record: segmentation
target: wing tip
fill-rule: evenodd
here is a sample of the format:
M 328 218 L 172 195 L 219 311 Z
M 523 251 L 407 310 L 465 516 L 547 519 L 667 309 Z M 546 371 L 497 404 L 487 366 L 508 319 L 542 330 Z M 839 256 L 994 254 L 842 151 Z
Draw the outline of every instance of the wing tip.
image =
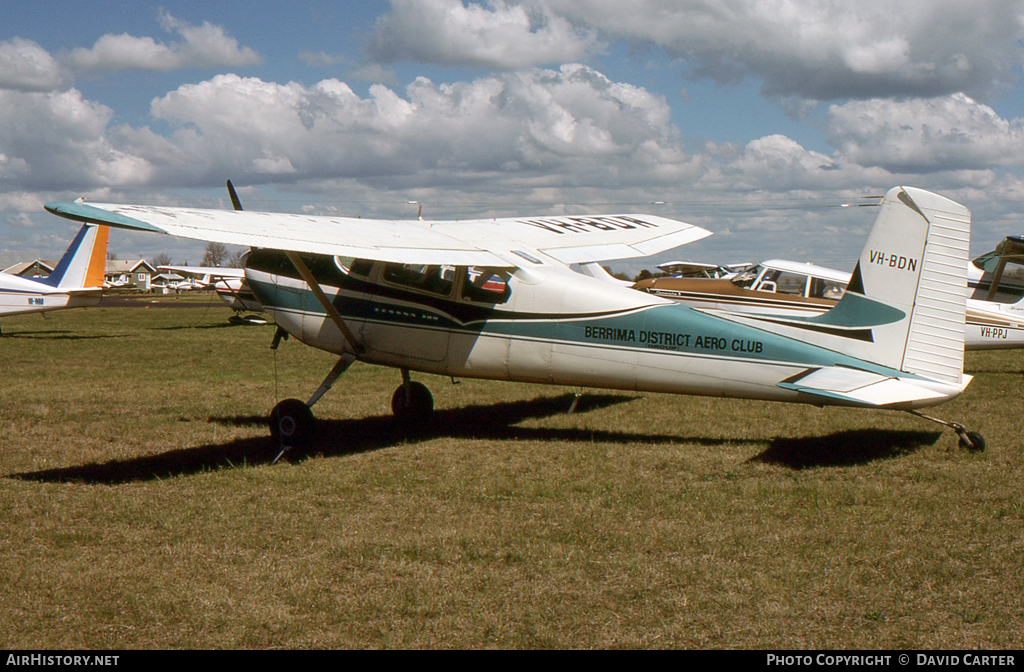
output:
M 58 201 L 45 204 L 44 208 L 52 214 L 64 218 L 85 223 L 114 226 L 112 227 L 163 233 L 167 233 L 165 230 L 143 221 L 129 217 L 98 207 L 77 202 L 62 202 Z

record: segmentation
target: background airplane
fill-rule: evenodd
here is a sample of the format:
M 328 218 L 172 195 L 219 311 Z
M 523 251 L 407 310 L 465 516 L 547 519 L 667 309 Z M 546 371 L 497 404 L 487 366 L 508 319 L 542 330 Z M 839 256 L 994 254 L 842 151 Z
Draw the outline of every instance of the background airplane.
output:
M 689 306 L 704 310 L 745 313 L 772 313 L 782 315 L 819 315 L 833 308 L 850 282 L 851 274 L 811 264 L 782 260 L 769 260 L 731 278 L 719 279 L 663 277 L 642 280 L 633 285 L 637 289 L 679 301 Z M 1010 236 L 996 250 L 974 260 L 968 267 L 968 292 L 965 321 L 965 350 L 1011 349 L 1024 347 L 1024 239 Z
M 11 315 L 92 306 L 97 305 L 103 292 L 109 228 L 85 223 L 80 230 L 51 274 L 45 278 L 26 278 L 0 273 L 0 315 Z
M 228 320 L 235 324 L 252 324 L 259 325 L 266 324 L 267 320 L 257 314 L 263 312 L 263 307 L 258 301 L 245 281 L 245 272 L 243 268 L 187 266 L 159 266 L 160 269 L 197 277 L 205 288 L 211 281 L 219 298 L 236 313 Z
M 316 426 L 310 409 L 355 360 L 398 368 L 404 380 L 392 396 L 392 409 L 399 418 L 426 419 L 434 406 L 428 389 L 410 378 L 411 372 L 577 386 L 904 410 L 955 429 L 964 448 L 983 449 L 983 439 L 960 424 L 926 416 L 915 410 L 946 402 L 962 393 L 971 379 L 963 373 L 964 295 L 971 214 L 961 205 L 923 190 L 897 186 L 887 194 L 844 298 L 832 311 L 814 317 L 713 316 L 672 301 L 573 272 L 569 264 L 652 255 L 701 238 L 710 232 L 682 222 L 648 215 L 565 216 L 444 222 L 392 221 L 114 204 L 49 203 L 46 210 L 65 218 L 222 243 L 254 246 L 246 260 L 246 279 L 257 298 L 282 329 L 304 343 L 339 355 L 338 361 L 308 401 L 284 400 L 271 412 L 271 433 L 285 447 L 308 442 Z M 878 255 L 897 259 L 897 264 L 880 263 Z

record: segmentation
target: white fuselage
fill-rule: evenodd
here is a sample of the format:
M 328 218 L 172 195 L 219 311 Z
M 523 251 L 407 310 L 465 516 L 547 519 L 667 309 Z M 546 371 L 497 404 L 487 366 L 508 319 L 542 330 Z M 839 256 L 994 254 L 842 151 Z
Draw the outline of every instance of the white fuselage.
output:
M 685 281 L 689 288 L 686 292 L 672 288 L 672 278 L 645 281 L 644 291 L 681 302 L 685 305 L 717 314 L 772 314 L 789 317 L 821 315 L 835 306 L 835 301 L 796 296 L 778 292 L 757 290 L 743 290 L 742 296 L 738 296 L 727 286 L 728 280 L 707 280 L 701 279 Z M 964 346 L 966 350 L 978 350 L 1024 348 L 1024 301 L 1009 303 L 971 299 L 966 299 L 966 316 L 964 328 Z M 730 291 L 719 291 L 725 287 Z
M 63 291 L 34 280 L 0 273 L 0 315 L 11 315 L 36 312 L 42 312 L 67 308 L 95 306 L 100 300 L 99 293 L 74 293 Z
M 358 358 L 370 363 L 444 375 L 586 387 L 747 398 L 823 404 L 821 398 L 809 399 L 778 384 L 813 367 L 849 366 L 897 377 L 903 374 L 792 338 L 701 313 L 675 302 L 576 274 L 567 268 L 547 267 L 540 271 L 519 269 L 507 280 L 510 292 L 507 302 L 499 306 L 482 306 L 461 300 L 458 286 L 450 297 L 440 301 L 424 295 L 394 291 L 376 276 L 342 289 L 325 281 L 321 287 L 363 349 Z M 247 267 L 246 280 L 277 324 L 308 345 L 339 354 L 352 350 L 346 338 L 319 307 L 304 281 Z M 911 406 L 929 406 L 957 395 L 963 387 L 935 384 L 940 396 Z

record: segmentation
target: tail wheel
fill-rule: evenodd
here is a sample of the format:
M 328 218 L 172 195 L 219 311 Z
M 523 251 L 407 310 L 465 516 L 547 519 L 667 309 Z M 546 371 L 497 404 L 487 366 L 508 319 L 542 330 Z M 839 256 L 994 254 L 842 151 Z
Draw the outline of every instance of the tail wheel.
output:
M 417 422 L 426 420 L 433 411 L 433 398 L 428 388 L 422 383 L 411 381 L 398 387 L 392 398 L 392 410 L 396 418 L 404 421 Z
M 961 448 L 976 452 L 980 452 L 984 451 L 986 446 L 985 441 L 981 434 L 976 432 L 966 432 L 960 436 L 959 444 Z
M 315 417 L 307 404 L 297 399 L 286 399 L 275 406 L 270 415 L 269 422 L 271 434 L 274 441 L 283 447 L 302 448 L 308 446 L 312 440 L 315 428 Z

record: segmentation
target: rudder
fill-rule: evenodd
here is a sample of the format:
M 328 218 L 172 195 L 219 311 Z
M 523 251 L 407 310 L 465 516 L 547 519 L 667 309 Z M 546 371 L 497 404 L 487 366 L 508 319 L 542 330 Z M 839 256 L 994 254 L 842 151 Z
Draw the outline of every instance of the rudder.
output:
M 45 283 L 59 289 L 68 289 L 88 287 L 103 287 L 109 232 L 109 227 L 101 225 L 84 224 Z
M 970 228 L 971 212 L 960 204 L 928 191 L 907 187 L 896 187 L 886 194 L 878 217 L 856 267 L 847 291 L 886 304 L 903 312 L 904 319 L 873 327 L 874 334 L 871 361 L 943 382 L 961 384 Z

